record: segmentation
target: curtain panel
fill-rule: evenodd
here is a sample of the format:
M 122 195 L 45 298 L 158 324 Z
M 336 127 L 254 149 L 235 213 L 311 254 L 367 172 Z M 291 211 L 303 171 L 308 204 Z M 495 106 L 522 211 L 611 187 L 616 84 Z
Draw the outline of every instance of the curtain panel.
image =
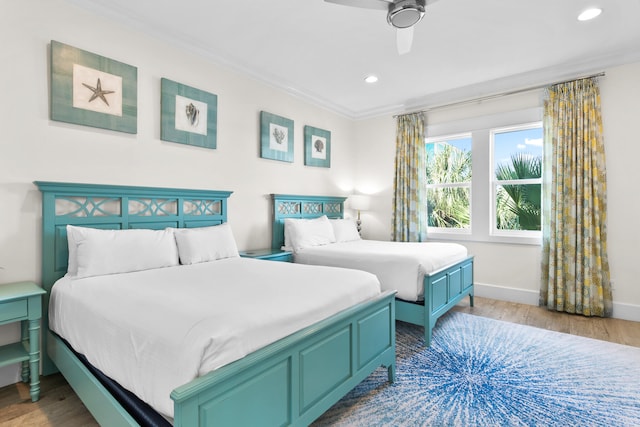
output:
M 603 142 L 599 87 L 594 77 L 555 85 L 548 88 L 544 111 L 543 126 L 544 130 L 543 223 L 542 266 L 540 303 L 550 309 L 589 316 L 610 316 L 612 312 L 612 299 L 609 266 L 607 252 L 607 217 L 605 154 Z
M 396 146 L 394 188 L 392 218 L 392 241 L 426 241 L 426 161 L 425 138 L 425 120 L 423 112 L 410 114 L 397 116 L 396 129 Z

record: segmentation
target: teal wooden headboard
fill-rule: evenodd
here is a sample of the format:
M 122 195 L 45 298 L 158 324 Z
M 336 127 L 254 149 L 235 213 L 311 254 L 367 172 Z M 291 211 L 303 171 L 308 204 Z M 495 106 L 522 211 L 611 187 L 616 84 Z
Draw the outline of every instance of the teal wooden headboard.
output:
M 347 197 L 324 196 L 312 196 L 272 194 L 273 217 L 272 232 L 272 248 L 279 248 L 283 246 L 284 242 L 284 219 L 288 218 L 311 219 L 325 215 L 330 218 L 344 218 L 344 203 Z
M 160 229 L 168 227 L 184 228 L 216 225 L 227 221 L 227 200 L 232 192 L 223 191 L 87 184 L 34 181 L 42 194 L 42 286 L 47 292 L 44 303 L 43 330 L 48 331 L 48 318 L 47 314 L 49 292 L 54 283 L 67 272 L 68 248 L 66 230 L 68 224 L 79 226 L 106 229 L 130 229 L 137 228 Z M 53 365 L 46 355 L 43 362 L 43 373 L 53 373 Z

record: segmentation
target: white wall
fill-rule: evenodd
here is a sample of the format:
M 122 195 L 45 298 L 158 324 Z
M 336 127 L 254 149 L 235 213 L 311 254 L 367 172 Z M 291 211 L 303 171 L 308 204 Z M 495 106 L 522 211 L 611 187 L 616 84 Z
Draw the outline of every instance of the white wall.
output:
M 614 316 L 636 320 L 640 320 L 637 310 L 640 305 L 640 287 L 637 282 L 640 275 L 640 263 L 637 259 L 640 240 L 640 228 L 635 224 L 640 207 L 640 199 L 637 195 L 638 169 L 640 154 L 640 140 L 636 126 L 640 117 L 640 82 L 638 78 L 640 74 L 640 62 L 630 65 L 610 69 L 601 81 L 601 100 L 607 162 L 608 226 L 608 239 L 609 259 L 613 284 Z
M 607 161 L 608 189 L 608 238 L 609 258 L 613 283 L 614 317 L 640 321 L 640 286 L 636 285 L 640 273 L 640 264 L 635 258 L 640 237 L 640 229 L 635 226 L 636 212 L 640 211 L 640 198 L 636 197 L 638 180 L 634 174 L 640 155 L 640 142 L 634 125 L 640 116 L 640 82 L 637 77 L 640 73 L 640 64 L 633 64 L 606 70 L 606 76 L 600 79 L 604 136 Z M 356 122 L 356 137 L 358 148 L 356 187 L 372 194 L 376 209 L 362 214 L 364 237 L 389 240 L 391 226 L 391 213 L 395 133 L 395 121 L 387 117 Z M 475 258 L 476 295 L 537 305 L 540 276 L 540 246 L 463 241 Z M 539 90 L 490 100 L 427 112 L 427 122 L 429 126 L 446 124 L 451 122 L 541 106 L 543 93 Z
M 269 193 L 340 195 L 351 193 L 354 180 L 354 125 L 352 121 L 211 63 L 203 58 L 93 16 L 60 0 L 3 1 L 0 17 L 0 36 L 2 40 L 0 76 L 0 253 L 0 283 L 40 279 L 40 194 L 32 182 L 38 180 L 229 190 L 234 192 L 229 201 L 229 220 L 240 249 L 269 247 L 271 242 Z M 49 117 L 49 44 L 52 39 L 135 66 L 138 71 L 138 134 L 132 135 L 51 121 Z M 160 80 L 162 76 L 218 95 L 218 137 L 216 151 L 160 141 Z M 260 158 L 259 115 L 262 110 L 295 120 L 295 162 L 289 163 Z M 303 125 L 309 125 L 331 131 L 331 169 L 304 166 Z M 0 344 L 18 338 L 18 328 L 14 325 L 0 326 Z M 0 385 L 17 380 L 16 366 L 0 370 Z

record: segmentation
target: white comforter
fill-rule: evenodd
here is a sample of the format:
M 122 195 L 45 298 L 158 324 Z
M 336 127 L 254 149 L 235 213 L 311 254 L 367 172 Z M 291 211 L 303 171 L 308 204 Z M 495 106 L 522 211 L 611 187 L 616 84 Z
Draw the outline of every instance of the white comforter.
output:
M 80 279 L 61 278 L 53 287 L 49 309 L 51 329 L 67 340 L 76 351 L 85 355 L 91 363 L 167 417 L 173 418 L 173 406 L 170 396 L 171 390 L 197 377 L 240 358 L 268 344 L 380 293 L 379 282 L 374 275 L 360 271 L 238 258 L 231 258 L 207 263 Z
M 398 242 L 367 240 L 352 241 L 309 247 L 294 252 L 294 259 L 295 263 L 332 266 L 359 269 L 376 274 L 379 279 L 383 290 L 397 290 L 397 297 L 407 301 L 420 301 L 424 299 L 423 279 L 425 275 L 464 259 L 467 255 L 467 248 L 459 244 L 436 242 Z

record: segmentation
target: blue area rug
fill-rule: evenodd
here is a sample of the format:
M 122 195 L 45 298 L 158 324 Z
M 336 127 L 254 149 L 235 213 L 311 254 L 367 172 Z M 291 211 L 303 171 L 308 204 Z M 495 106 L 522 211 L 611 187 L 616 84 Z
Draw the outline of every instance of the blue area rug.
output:
M 511 426 L 640 426 L 640 348 L 632 347 L 454 312 L 440 319 L 433 333 L 432 347 L 424 348 L 423 328 L 397 321 L 397 362 L 396 383 L 388 384 L 386 368 L 377 370 L 315 422 L 314 426 Z

